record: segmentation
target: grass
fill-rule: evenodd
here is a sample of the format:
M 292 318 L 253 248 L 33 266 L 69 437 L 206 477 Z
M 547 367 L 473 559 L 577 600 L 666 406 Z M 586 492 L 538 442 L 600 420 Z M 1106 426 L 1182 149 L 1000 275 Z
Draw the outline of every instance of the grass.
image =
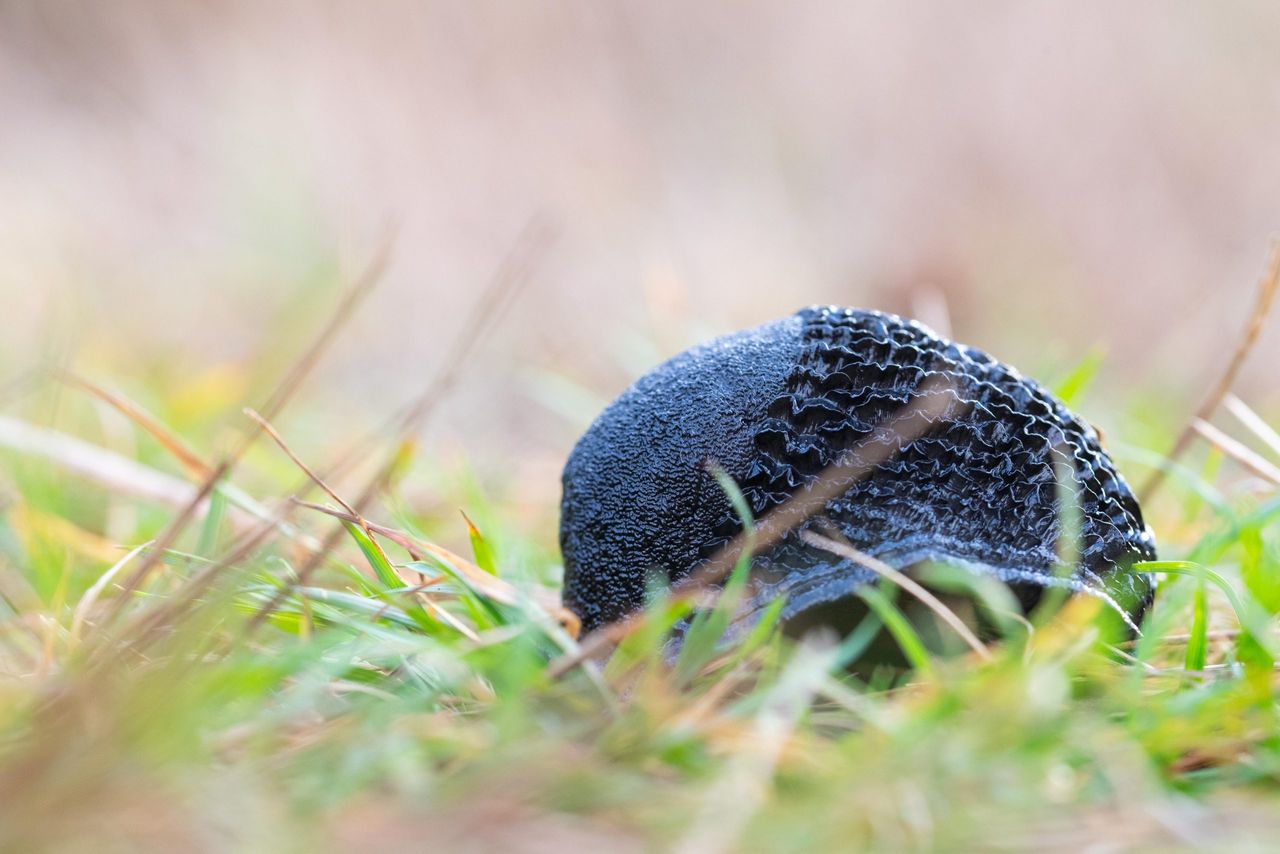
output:
M 176 387 L 144 387 L 128 418 L 138 436 L 129 467 L 99 449 L 106 403 L 51 382 L 9 407 L 0 431 L 7 482 L 0 526 L 0 847 L 4 850 L 284 850 L 414 848 L 765 850 L 810 848 L 943 849 L 1267 847 L 1280 827 L 1280 731 L 1277 727 L 1276 616 L 1280 611 L 1280 494 L 1211 444 L 1188 449 L 1148 508 L 1161 541 L 1160 586 L 1140 640 L 1128 643 L 1095 601 L 1071 600 L 1027 623 L 1005 620 L 1006 637 L 979 657 L 946 628 L 907 621 L 906 594 L 887 580 L 865 596 L 873 618 L 845 638 L 789 639 L 772 630 L 776 611 L 748 636 L 723 641 L 746 568 L 740 563 L 722 600 L 697 614 L 674 663 L 662 649 L 666 635 L 697 603 L 658 597 L 608 661 L 575 665 L 574 621 L 559 610 L 554 496 L 531 528 L 518 529 L 503 502 L 486 500 L 470 476 L 434 477 L 443 498 L 424 510 L 400 495 L 406 474 L 423 470 L 401 445 L 372 473 L 380 505 L 331 489 L 321 462 L 265 440 L 217 442 L 226 406 L 198 407 Z M 1146 475 L 1182 422 L 1170 411 L 1156 430 L 1113 445 L 1129 472 Z M 850 669 L 883 624 L 915 669 Z M 999 615 L 1008 595 L 935 567 L 934 586 L 965 585 Z M 1082 394 L 1099 361 L 1095 357 L 1062 381 L 1070 396 Z M 1266 455 L 1268 436 L 1256 421 L 1240 435 Z M 950 641 L 952 653 L 940 656 L 925 637 Z M 231 448 L 218 464 L 202 454 L 221 444 Z

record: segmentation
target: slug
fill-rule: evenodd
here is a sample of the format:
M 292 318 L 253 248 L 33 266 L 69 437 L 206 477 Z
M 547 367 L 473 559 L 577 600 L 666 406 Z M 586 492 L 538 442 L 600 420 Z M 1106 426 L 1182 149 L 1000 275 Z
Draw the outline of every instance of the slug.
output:
M 836 611 L 876 575 L 870 568 L 815 547 L 803 533 L 836 530 L 852 547 L 901 571 L 924 561 L 941 561 L 1001 579 L 1028 610 L 1050 586 L 1099 597 L 1118 611 L 1134 632 L 1152 598 L 1152 579 L 1131 566 L 1156 557 L 1155 542 L 1133 494 L 1100 444 L 1097 433 L 1042 386 L 979 350 L 943 339 L 920 323 L 877 311 L 814 306 L 775 322 L 719 338 L 684 352 L 645 375 L 606 408 L 577 443 L 564 468 L 560 540 L 565 568 L 564 605 L 580 617 L 586 632 L 640 609 L 651 586 L 679 584 L 725 546 L 743 524 L 708 467 L 713 463 L 735 480 L 756 519 L 816 482 L 824 472 L 866 456 L 864 471 L 821 509 L 753 558 L 751 609 L 758 610 L 784 596 L 783 622 Z M 927 394 L 945 396 L 915 435 L 900 435 L 889 427 L 895 414 Z M 1060 494 L 1073 494 L 1076 524 L 1064 526 Z M 1076 558 L 1064 567 L 1060 555 L 1066 526 Z

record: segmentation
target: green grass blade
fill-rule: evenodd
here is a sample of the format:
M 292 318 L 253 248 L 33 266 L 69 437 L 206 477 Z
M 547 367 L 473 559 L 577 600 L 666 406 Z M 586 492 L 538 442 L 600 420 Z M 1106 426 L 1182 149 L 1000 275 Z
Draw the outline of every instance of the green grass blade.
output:
M 1087 353 L 1065 378 L 1054 387 L 1054 391 L 1064 404 L 1070 407 L 1074 405 L 1082 394 L 1091 386 L 1103 364 L 1106 354 L 1104 348 L 1096 347 Z
M 222 526 L 227 507 L 227 500 L 221 489 L 214 489 L 210 494 L 207 513 L 202 525 L 197 543 L 196 554 L 211 559 L 215 557 L 219 544 Z
M 343 522 L 344 526 L 355 541 L 373 570 L 375 575 L 385 588 L 397 588 L 404 584 L 386 557 L 384 552 L 373 541 L 367 532 L 357 524 L 349 522 Z
M 858 590 L 858 594 L 867 604 L 890 633 L 913 668 L 924 676 L 931 676 L 933 672 L 933 663 L 925 645 L 911 623 L 897 606 L 877 585 L 865 585 Z
M 1197 584 L 1193 600 L 1193 620 L 1189 638 L 1186 648 L 1184 661 L 1186 669 L 1192 671 L 1203 671 L 1207 660 L 1207 636 L 1208 614 L 1206 587 L 1204 580 L 1200 579 Z
M 468 534 L 476 565 L 490 574 L 497 574 L 496 559 L 491 545 L 466 513 L 462 512 L 463 518 L 467 526 Z
M 733 571 L 713 607 L 695 613 L 681 646 L 676 665 L 676 680 L 684 685 L 707 663 L 714 657 L 717 647 L 735 616 L 746 592 L 753 554 L 750 536 L 747 545 L 739 557 Z M 734 508 L 744 531 L 753 531 L 754 521 L 750 508 L 740 489 L 730 476 L 719 467 L 712 465 L 709 470 Z
M 397 590 L 404 587 L 404 582 L 389 561 L 383 551 L 363 528 L 354 523 L 344 522 L 344 525 L 366 558 L 383 588 L 378 594 L 383 597 L 391 595 Z M 415 621 L 418 628 L 428 632 L 436 631 L 440 626 L 427 612 L 424 606 L 418 601 L 412 600 L 404 611 Z
M 1254 641 L 1274 660 L 1278 657 L 1272 641 L 1267 616 L 1262 613 L 1263 609 L 1251 600 L 1247 603 L 1256 607 L 1247 607 L 1229 581 L 1219 573 L 1200 564 L 1189 561 L 1154 561 L 1135 564 L 1135 569 L 1142 571 L 1187 575 L 1211 583 L 1223 592 L 1234 612 L 1241 627 L 1253 637 Z

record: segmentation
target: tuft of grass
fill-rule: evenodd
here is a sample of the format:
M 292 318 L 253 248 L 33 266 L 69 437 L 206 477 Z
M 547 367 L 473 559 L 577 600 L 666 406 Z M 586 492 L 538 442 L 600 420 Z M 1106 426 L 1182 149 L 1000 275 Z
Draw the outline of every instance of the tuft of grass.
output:
M 430 464 L 411 461 L 398 437 L 367 502 L 360 482 L 317 449 L 243 449 L 253 468 L 205 461 L 222 412 L 210 408 L 206 424 L 165 410 L 175 389 L 149 389 L 149 413 L 113 392 L 114 404 L 160 445 L 124 462 L 96 444 L 93 406 L 73 395 L 55 410 L 35 393 L 0 431 L 6 502 L 0 517 L 0 847 L 5 850 L 366 849 L 377 846 L 708 850 L 1269 847 L 1280 829 L 1280 723 L 1277 719 L 1280 589 L 1280 492 L 1236 458 L 1205 446 L 1206 466 L 1185 449 L 1151 508 L 1165 559 L 1135 567 L 1160 581 L 1140 638 L 1118 632 L 1115 618 L 1094 599 L 1066 600 L 1024 619 L 1006 588 L 956 567 L 932 566 L 911 575 L 934 590 L 966 595 L 1000 638 L 986 645 L 987 658 L 938 655 L 927 639 L 954 631 L 943 614 L 914 608 L 909 588 L 886 580 L 861 592 L 869 613 L 846 637 L 791 639 L 778 630 L 781 601 L 744 629 L 733 621 L 749 592 L 749 561 L 740 552 L 719 596 L 657 596 L 605 660 L 583 655 L 573 618 L 559 607 L 553 495 L 532 525 L 465 476 L 419 507 L 394 486 Z M 1276 460 L 1265 419 L 1233 402 L 1255 454 Z M 912 668 L 858 667 L 886 631 Z M 1163 466 L 1158 440 L 1121 448 L 1134 469 Z M 749 532 L 753 521 L 734 483 L 719 478 Z M 1079 392 L 1097 367 L 1090 361 L 1064 382 Z M 667 644 L 673 630 L 685 635 L 678 655 Z M 329 504 L 302 500 L 318 486 Z

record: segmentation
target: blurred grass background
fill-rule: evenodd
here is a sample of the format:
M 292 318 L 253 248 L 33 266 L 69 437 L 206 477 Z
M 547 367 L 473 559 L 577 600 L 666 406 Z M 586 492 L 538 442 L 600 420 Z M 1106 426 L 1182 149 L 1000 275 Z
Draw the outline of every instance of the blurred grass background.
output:
M 983 346 L 1034 375 L 1051 374 L 1098 346 L 1111 355 L 1098 390 L 1195 397 L 1243 315 L 1274 220 L 1280 167 L 1271 142 L 1280 135 L 1280 14 L 1270 2 L 1105 5 L 988 3 L 979 8 L 906 8 L 894 3 L 728 3 L 380 4 L 375 10 L 338 4 L 10 2 L 0 3 L 0 290 L 9 320 L 0 347 L 12 371 L 38 354 L 114 369 L 161 361 L 183 377 L 287 358 L 288 345 L 391 230 L 398 235 L 386 279 L 309 393 L 335 422 L 409 398 L 440 357 L 442 329 L 464 313 L 529 218 L 545 214 L 560 226 L 533 283 L 474 362 L 466 396 L 440 420 L 442 434 L 489 455 L 520 437 L 522 455 L 562 458 L 589 409 L 568 421 L 544 405 L 541 372 L 559 372 L 606 400 L 644 367 L 708 334 L 763 322 L 813 302 L 838 302 L 948 320 L 957 338 Z M 1274 396 L 1266 367 L 1280 357 L 1280 340 L 1270 336 L 1245 385 Z
M 273 424 L 317 470 L 353 456 L 333 486 L 353 499 L 397 436 L 379 425 L 431 387 L 514 252 L 528 272 L 464 361 L 370 516 L 496 570 L 520 598 L 385 544 L 391 561 L 347 539 L 259 635 L 244 623 L 306 564 L 305 534 L 325 535 L 321 517 L 290 510 L 301 529 L 228 566 L 194 612 L 169 611 L 247 532 L 221 491 L 130 598 L 118 586 L 148 553 L 125 560 L 116 582 L 92 591 L 106 570 L 165 530 L 175 507 L 137 498 L 128 477 L 105 489 L 34 453 L 3 452 L 0 847 L 110 850 L 364 848 L 376 843 L 491 848 L 956 847 L 1264 847 L 1273 836 L 1279 760 L 1272 661 L 1277 551 L 1275 485 L 1200 442 L 1149 511 L 1166 559 L 1189 558 L 1223 573 L 1245 603 L 1248 632 L 1206 576 L 1170 575 L 1141 664 L 1118 666 L 1088 614 L 1068 614 L 1033 643 L 1009 643 L 990 666 L 943 662 L 927 680 L 840 680 L 821 644 L 688 661 L 674 682 L 656 654 L 657 630 L 637 639 L 601 674 L 548 678 L 546 663 L 573 646 L 546 618 L 559 581 L 556 533 L 560 465 L 585 424 L 631 379 L 692 342 L 824 301 L 913 314 L 1073 395 L 1073 405 L 1104 430 L 1123 470 L 1140 481 L 1231 356 L 1277 221 L 1280 10 L 1268 2 L 1098 5 L 707 4 L 175 3 L 0 2 L 0 399 L 4 416 L 92 444 L 189 484 L 200 481 L 125 414 L 47 372 L 67 369 L 135 402 L 212 465 L 248 426 L 241 407 L 261 406 L 384 246 L 387 269 Z M 231 479 L 266 505 L 303 489 L 301 473 L 263 436 Z M 1265 332 L 1234 390 L 1274 425 L 1280 334 Z M 440 617 L 398 586 L 440 572 Z M 1258 439 L 1224 414 L 1218 423 L 1258 448 Z M 477 547 L 458 509 L 483 531 Z

